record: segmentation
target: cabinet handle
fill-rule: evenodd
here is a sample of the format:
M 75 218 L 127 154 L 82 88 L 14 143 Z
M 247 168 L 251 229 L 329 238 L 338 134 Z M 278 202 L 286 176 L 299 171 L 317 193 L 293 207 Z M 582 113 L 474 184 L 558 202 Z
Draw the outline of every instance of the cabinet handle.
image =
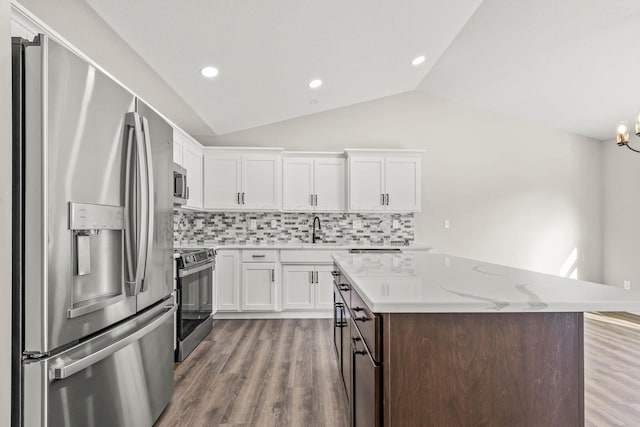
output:
M 255 254 L 251 256 L 254 258 L 264 258 L 267 256 L 263 254 Z
M 317 194 L 314 196 L 314 203 L 316 207 L 318 205 Z
M 242 201 L 242 205 L 246 204 L 245 203 L 245 194 L 244 192 L 240 193 L 243 195 L 241 197 Z
M 381 205 L 383 205 L 384 207 L 385 203 L 385 195 L 383 194 L 381 194 Z
M 360 350 L 356 350 L 356 349 L 358 346 L 358 342 L 360 342 L 362 340 L 358 337 L 353 337 L 351 338 L 353 345 L 353 354 L 358 355 L 366 355 L 367 353 L 366 349 Z
M 348 286 L 341 286 L 338 288 L 342 291 L 348 291 L 350 290 Z
M 389 203 L 389 195 L 387 192 L 386 197 L 386 204 L 388 207 Z
M 241 204 L 240 195 L 239 191 L 237 194 L 237 204 Z
M 314 282 L 314 280 L 313 271 L 310 271 L 310 283 L 313 284 Z
M 187 185 L 186 190 L 186 198 L 189 199 L 189 188 Z
M 271 278 L 272 282 L 275 282 L 275 271 L 273 268 L 271 271 Z
M 313 194 L 310 194 L 310 204 L 312 207 L 314 203 L 314 199 Z
M 332 276 L 336 277 L 340 275 L 340 272 L 338 271 L 333 271 L 331 272 Z

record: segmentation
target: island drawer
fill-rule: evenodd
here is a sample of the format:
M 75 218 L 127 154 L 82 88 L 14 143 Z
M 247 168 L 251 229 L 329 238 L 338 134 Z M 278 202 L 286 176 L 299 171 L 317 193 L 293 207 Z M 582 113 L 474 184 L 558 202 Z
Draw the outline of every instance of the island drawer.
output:
M 346 279 L 342 273 L 334 266 L 334 271 L 332 271 L 333 280 L 334 286 L 338 291 L 347 308 L 349 307 L 350 303 L 350 296 L 351 286 Z
M 355 289 L 351 288 L 349 310 L 355 325 L 358 329 L 365 343 L 376 362 L 381 362 L 381 316 L 374 314 L 364 302 Z

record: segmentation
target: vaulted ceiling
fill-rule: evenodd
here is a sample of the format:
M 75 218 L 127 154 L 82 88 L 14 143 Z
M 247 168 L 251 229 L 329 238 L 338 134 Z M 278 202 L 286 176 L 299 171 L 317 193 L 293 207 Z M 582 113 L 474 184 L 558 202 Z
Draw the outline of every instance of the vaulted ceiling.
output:
M 640 62 L 637 46 L 640 40 L 640 2 L 636 0 L 460 0 L 350 0 L 271 0 L 255 1 L 227 0 L 178 2 L 167 0 L 87 0 L 91 7 L 158 72 L 218 135 L 358 103 L 406 91 L 418 90 L 481 108 L 599 139 L 610 139 L 617 120 L 632 120 L 640 110 L 640 85 L 636 83 Z M 200 76 L 201 67 L 215 65 L 220 74 L 210 79 Z M 425 62 L 415 67 L 410 62 L 418 55 L 426 56 Z M 320 88 L 310 89 L 307 84 L 317 78 L 324 82 Z

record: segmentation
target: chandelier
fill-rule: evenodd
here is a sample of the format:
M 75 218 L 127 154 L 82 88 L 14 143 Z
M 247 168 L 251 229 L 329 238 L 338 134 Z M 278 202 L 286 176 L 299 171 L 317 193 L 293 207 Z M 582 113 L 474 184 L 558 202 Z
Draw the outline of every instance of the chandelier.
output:
M 625 146 L 632 151 L 640 153 L 640 150 L 635 149 L 629 146 L 629 131 L 628 126 L 626 122 L 619 122 L 616 129 L 616 140 L 618 146 Z M 635 126 L 635 135 L 640 137 L 640 114 Z

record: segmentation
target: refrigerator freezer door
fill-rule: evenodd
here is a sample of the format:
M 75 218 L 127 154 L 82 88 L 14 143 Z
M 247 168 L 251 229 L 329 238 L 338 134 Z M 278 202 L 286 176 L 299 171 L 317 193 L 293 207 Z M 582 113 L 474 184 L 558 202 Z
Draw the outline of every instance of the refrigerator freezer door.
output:
M 106 212 L 121 212 L 124 205 L 125 150 L 127 142 L 124 122 L 126 113 L 135 110 L 134 96 L 72 52 L 42 35 L 40 45 L 24 47 L 24 110 L 25 134 L 22 143 L 25 152 L 24 191 L 24 281 L 24 350 L 28 353 L 45 353 L 89 335 L 136 313 L 136 298 L 126 295 L 124 283 L 123 226 L 102 221 Z M 85 219 L 93 224 L 90 229 L 72 226 L 71 217 L 74 206 L 85 206 Z
M 170 399 L 173 392 L 173 319 L 175 307 L 171 298 L 167 307 L 160 306 L 84 343 L 53 357 L 24 365 L 24 426 L 106 426 L 110 427 L 139 426 L 151 426 L 159 416 Z
M 146 121 L 145 138 L 149 146 L 151 161 L 153 201 L 153 216 L 149 222 L 151 235 L 149 250 L 147 256 L 145 273 L 142 286 L 137 296 L 137 309 L 141 310 L 170 295 L 173 290 L 173 157 L 173 129 L 150 107 L 138 99 L 137 104 L 137 111 L 141 118 Z

